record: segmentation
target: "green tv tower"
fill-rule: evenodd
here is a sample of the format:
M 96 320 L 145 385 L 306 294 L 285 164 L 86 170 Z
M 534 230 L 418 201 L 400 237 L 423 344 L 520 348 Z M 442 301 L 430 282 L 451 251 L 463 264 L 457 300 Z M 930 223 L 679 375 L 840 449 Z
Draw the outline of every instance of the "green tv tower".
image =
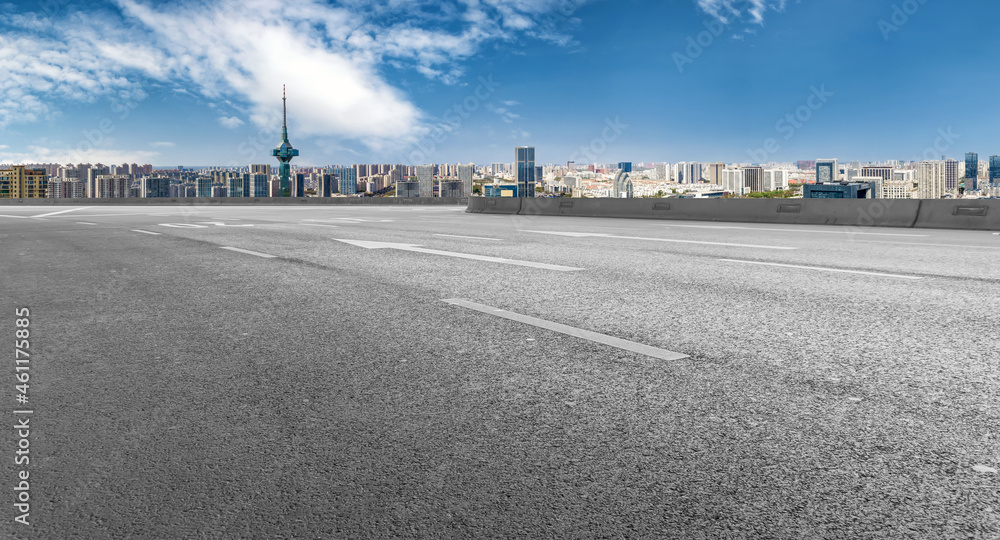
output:
M 286 101 L 285 88 L 283 84 L 283 117 L 282 142 L 276 149 L 272 150 L 272 156 L 277 157 L 279 163 L 280 193 L 281 198 L 290 196 L 290 162 L 292 158 L 299 155 L 299 151 L 293 148 L 288 139 L 287 128 Z

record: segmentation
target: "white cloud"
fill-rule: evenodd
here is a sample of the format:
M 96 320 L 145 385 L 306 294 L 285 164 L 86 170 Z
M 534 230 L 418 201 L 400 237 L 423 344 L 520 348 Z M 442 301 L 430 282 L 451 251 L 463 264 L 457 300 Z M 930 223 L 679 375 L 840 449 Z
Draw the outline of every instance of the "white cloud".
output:
M 506 101 L 502 101 L 502 104 L 508 107 L 512 107 L 515 106 L 520 105 L 520 103 L 516 101 L 512 100 L 504 100 Z
M 144 164 L 153 162 L 160 153 L 147 151 L 137 151 L 100 148 L 96 149 L 86 148 L 78 149 L 45 147 L 34 145 L 27 145 L 28 152 L 6 153 L 0 159 L 0 164 L 51 163 L 89 163 L 93 164 L 100 163 L 106 164 L 137 163 Z
M 223 116 L 218 118 L 219 123 L 225 127 L 232 129 L 238 128 L 240 126 L 244 124 L 244 121 L 239 118 L 235 116 L 227 117 Z
M 150 146 L 157 148 L 171 148 L 175 146 L 175 143 L 167 141 L 157 141 L 150 143 Z
M 280 119 L 281 84 L 288 84 L 288 124 L 293 136 L 321 136 L 358 140 L 374 149 L 403 144 L 426 134 L 431 120 L 380 73 L 380 65 L 392 63 L 452 85 L 464 82 L 461 61 L 475 54 L 486 41 L 514 41 L 522 34 L 560 44 L 570 43 L 569 33 L 579 22 L 572 15 L 579 6 L 591 0 L 343 0 L 337 8 L 322 0 L 220 0 L 207 4 L 200 2 L 155 3 L 147 0 L 114 0 L 123 16 L 106 13 L 58 12 L 49 17 L 28 13 L 0 20 L 0 119 L 0 129 L 12 123 L 30 123 L 57 117 L 66 102 L 91 102 L 103 98 L 132 104 L 145 98 L 142 90 L 149 82 L 218 104 L 219 122 L 226 127 L 238 127 L 245 118 L 256 127 L 273 128 Z
M 787 0 L 696 0 L 698 6 L 701 10 L 727 24 L 742 21 L 757 24 L 763 24 L 765 13 L 769 10 L 780 12 L 784 10 Z
M 516 129 L 511 131 L 512 137 L 510 138 L 517 140 L 521 140 L 526 139 L 531 137 L 531 133 L 521 129 Z
M 494 105 L 488 103 L 486 106 L 488 110 L 493 112 L 500 116 L 502 120 L 506 123 L 512 123 L 516 119 L 520 118 L 520 115 L 512 112 L 507 108 L 503 107 L 497 107 Z

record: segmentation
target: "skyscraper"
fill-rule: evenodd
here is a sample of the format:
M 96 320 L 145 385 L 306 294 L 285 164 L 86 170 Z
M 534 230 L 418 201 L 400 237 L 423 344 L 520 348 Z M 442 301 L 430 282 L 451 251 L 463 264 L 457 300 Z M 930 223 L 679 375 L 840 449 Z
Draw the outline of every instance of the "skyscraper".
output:
M 629 173 L 623 170 L 619 170 L 612 184 L 611 195 L 612 198 L 634 198 L 634 193 L 633 184 L 629 177 Z
M 317 197 L 330 197 L 334 191 L 333 187 L 334 185 L 335 179 L 334 175 L 327 173 L 319 173 L 317 180 Z
M 433 197 L 433 187 L 434 165 L 422 165 L 417 167 L 417 171 L 416 175 L 419 186 L 419 197 Z
M 816 161 L 816 183 L 824 183 L 839 182 L 839 167 L 837 159 L 824 159 Z
M 536 179 L 535 178 L 535 151 L 534 147 L 515 147 L 516 174 L 519 197 L 534 197 Z
M 628 173 L 632 173 L 632 166 L 633 166 L 632 162 L 619 162 L 617 165 L 618 170 Z
M 231 198 L 236 197 L 245 197 L 249 196 L 250 174 L 233 174 L 226 180 L 225 185 L 227 194 L 226 196 Z
M 142 178 L 140 182 L 140 193 L 142 198 L 166 198 L 170 196 L 170 178 L 159 176 L 148 176 Z
M 354 196 L 357 192 L 357 170 L 352 167 L 343 167 L 341 168 L 335 167 L 327 169 L 328 173 L 336 176 L 336 192 L 345 196 Z
M 989 175 L 991 187 L 996 187 L 1000 186 L 1000 156 L 994 155 L 989 157 Z
M 465 165 L 457 165 L 457 177 L 463 184 L 463 196 L 467 197 L 472 196 L 473 188 L 473 184 L 474 164 Z
M 202 198 L 208 198 L 212 196 L 212 178 L 209 176 L 198 176 L 196 180 L 197 186 L 197 197 Z
M 721 180 L 722 172 L 725 168 L 725 164 L 721 162 L 717 162 L 715 163 L 710 163 L 708 166 L 708 179 L 709 183 L 719 185 Z
M 260 198 L 269 196 L 268 190 L 269 176 L 266 174 L 250 172 L 249 177 L 249 191 L 248 196 Z M 253 165 L 251 169 L 253 172 Z
M 685 163 L 678 164 L 678 170 L 679 174 L 678 183 L 700 183 L 702 179 L 702 167 L 701 163 L 693 162 Z
M 973 191 L 978 189 L 977 183 L 978 179 L 978 154 L 970 152 L 966 154 L 965 159 L 966 163 L 965 174 L 965 191 Z
M 290 196 L 290 162 L 292 158 L 299 155 L 299 151 L 293 148 L 291 144 L 288 140 L 286 114 L 286 99 L 284 85 L 283 87 L 283 118 L 282 141 L 280 145 L 272 151 L 272 156 L 277 157 L 279 164 L 280 192 L 280 196 L 285 197 Z

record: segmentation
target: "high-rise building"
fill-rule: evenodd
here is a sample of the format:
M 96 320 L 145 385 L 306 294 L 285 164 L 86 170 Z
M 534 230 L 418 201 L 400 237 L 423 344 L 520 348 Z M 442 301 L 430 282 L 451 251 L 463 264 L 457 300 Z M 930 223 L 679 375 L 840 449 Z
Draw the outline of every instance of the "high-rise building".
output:
M 261 173 L 255 173 L 252 172 L 248 174 L 249 185 L 247 197 L 264 198 L 269 197 L 269 175 Z
M 623 171 L 627 173 L 631 173 L 633 168 L 632 162 L 620 162 L 617 164 L 617 168 L 619 171 Z
M 419 182 L 407 181 L 398 181 L 395 185 L 396 197 L 406 198 L 419 197 L 420 193 Z
M 953 191 L 957 189 L 958 185 L 958 170 L 959 162 L 952 159 L 947 159 L 945 162 L 945 191 Z
M 458 181 L 441 181 L 439 185 L 439 193 L 440 197 L 459 198 L 464 196 L 464 186 L 462 182 Z
M 816 183 L 828 183 L 839 182 L 840 177 L 839 170 L 838 160 L 834 159 L 823 159 L 821 160 L 816 160 Z
M 358 178 L 356 169 L 352 167 L 333 167 L 327 169 L 327 173 L 334 175 L 336 178 L 336 192 L 345 196 L 354 196 L 357 192 Z
M 212 196 L 212 176 L 198 176 L 196 180 L 196 192 L 198 198 L 208 198 Z
M 989 180 L 992 188 L 1000 186 L 1000 156 L 994 155 L 989 157 Z
M 629 177 L 629 173 L 621 169 L 620 168 L 613 182 L 610 196 L 613 198 L 634 198 L 634 191 L 633 184 Z
M 473 190 L 473 179 L 475 166 L 471 163 L 466 165 L 458 165 L 457 170 L 457 177 L 462 183 L 464 192 L 463 196 L 467 197 L 472 196 Z
M 536 180 L 535 175 L 535 147 L 515 147 L 516 177 L 519 197 L 534 197 Z
M 744 193 L 755 193 L 764 191 L 764 181 L 763 168 L 759 166 L 743 167 L 743 179 Z
M 299 151 L 293 148 L 291 144 L 288 140 L 286 110 L 286 100 L 285 91 L 283 85 L 283 118 L 282 141 L 278 147 L 272 151 L 272 156 L 277 157 L 279 164 L 279 176 L 281 197 L 286 197 L 291 195 L 290 182 L 290 161 L 295 157 L 299 155 Z
M 101 175 L 95 178 L 94 190 L 91 198 L 126 198 L 130 196 L 130 189 L 132 181 L 131 176 L 117 175 Z M 140 191 L 140 197 L 142 192 Z
M 677 164 L 678 174 L 677 182 L 690 184 L 695 183 L 700 183 L 702 179 L 702 168 L 701 163 L 693 162 L 682 162 Z
M 333 175 L 328 173 L 320 173 L 317 178 L 317 197 L 330 197 L 334 191 L 334 186 L 337 178 Z
M 893 176 L 894 168 L 887 166 L 866 166 L 861 168 L 861 172 L 860 177 L 879 177 L 886 181 L 892 180 Z
M 725 164 L 720 162 L 708 164 L 708 177 L 709 183 L 718 185 L 720 184 L 722 172 L 725 168 Z
M 965 183 L 965 191 L 974 191 L 978 189 L 978 166 L 979 168 L 978 154 L 970 152 L 966 154 L 965 159 L 966 163 L 964 184 Z
M 16 165 L 8 169 L 0 170 L 0 198 L 47 198 L 48 181 L 45 169 L 29 169 L 22 165 Z
M 305 197 L 305 177 L 304 173 L 298 172 L 293 174 L 292 178 L 291 193 L 292 197 Z
M 271 164 L 251 164 L 249 167 L 250 174 L 261 174 L 266 176 L 269 178 L 271 175 Z
M 250 174 L 231 174 L 225 184 L 227 193 L 227 197 L 233 198 L 236 197 L 249 197 Z
M 417 169 L 416 175 L 419 186 L 419 197 L 433 197 L 433 189 L 434 165 L 419 165 Z
M 918 197 L 924 199 L 937 199 L 942 197 L 946 193 L 945 184 L 945 161 L 922 161 L 917 164 L 916 176 L 915 180 L 918 184 Z
M 145 176 L 140 181 L 140 198 L 167 198 L 171 196 L 170 189 L 170 178 L 163 176 Z
M 774 169 L 772 170 L 764 170 L 763 172 L 762 191 L 774 191 L 787 189 L 788 185 L 788 171 L 783 169 Z
M 660 163 L 655 166 L 656 175 L 658 180 L 662 182 L 665 182 L 669 180 L 668 175 L 668 165 L 665 163 Z

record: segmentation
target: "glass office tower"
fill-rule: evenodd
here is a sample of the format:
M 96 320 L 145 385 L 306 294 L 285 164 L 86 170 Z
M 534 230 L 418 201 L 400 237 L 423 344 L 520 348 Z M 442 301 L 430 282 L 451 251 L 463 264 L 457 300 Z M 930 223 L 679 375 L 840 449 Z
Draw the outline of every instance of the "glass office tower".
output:
M 965 188 L 966 191 L 973 191 L 978 189 L 977 183 L 978 179 L 978 153 L 966 153 Z
M 535 151 L 534 147 L 516 147 L 515 152 L 515 158 L 517 179 L 518 193 L 518 197 L 534 197 L 536 180 L 535 175 Z

